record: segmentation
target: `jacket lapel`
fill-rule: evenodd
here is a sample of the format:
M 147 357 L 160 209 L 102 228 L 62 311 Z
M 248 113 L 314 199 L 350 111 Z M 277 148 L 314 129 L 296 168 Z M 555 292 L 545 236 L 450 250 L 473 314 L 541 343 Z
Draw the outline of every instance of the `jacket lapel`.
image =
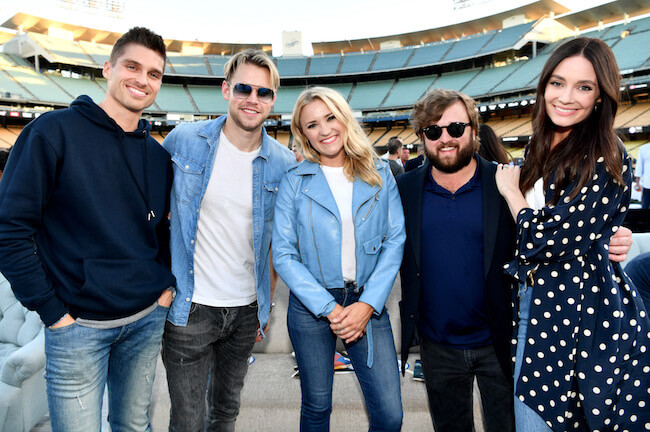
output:
M 311 178 L 303 183 L 302 192 L 319 205 L 331 212 L 338 220 L 341 224 L 341 219 L 336 202 L 333 196 L 326 178 L 323 172 L 320 168 L 318 164 L 309 163 L 304 167 L 300 167 L 300 173 L 304 175 L 311 174 Z
M 478 158 L 481 164 L 481 174 L 483 202 L 483 235 L 484 277 L 487 277 L 490 267 L 497 238 L 498 225 L 500 214 L 501 204 L 501 197 L 496 186 L 494 165 L 482 158 Z

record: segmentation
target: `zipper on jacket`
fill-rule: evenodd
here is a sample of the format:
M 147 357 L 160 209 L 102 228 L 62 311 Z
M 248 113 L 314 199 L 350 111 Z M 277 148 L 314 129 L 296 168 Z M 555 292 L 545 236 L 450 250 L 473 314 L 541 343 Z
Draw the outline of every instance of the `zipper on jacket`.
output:
M 378 197 L 378 193 L 374 195 L 374 199 L 375 198 L 370 208 L 366 214 L 362 219 L 362 221 L 366 221 L 365 220 L 371 212 L 373 209 L 375 205 L 379 199 Z
M 321 264 L 317 247 L 315 234 L 312 215 L 312 200 L 310 200 L 310 222 L 312 233 L 313 238 L 314 246 L 315 249 L 320 272 L 324 287 L 327 289 L 326 281 L 325 281 L 322 270 Z

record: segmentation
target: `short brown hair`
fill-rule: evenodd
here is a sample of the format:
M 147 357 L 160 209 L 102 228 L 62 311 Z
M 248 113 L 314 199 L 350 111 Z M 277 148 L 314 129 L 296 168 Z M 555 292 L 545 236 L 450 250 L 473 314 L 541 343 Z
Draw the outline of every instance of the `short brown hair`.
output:
M 478 131 L 478 123 L 479 119 L 475 101 L 468 96 L 455 90 L 435 89 L 426 94 L 416 102 L 412 111 L 410 119 L 411 124 L 417 136 L 424 142 L 424 138 L 422 129 L 438 121 L 448 107 L 457 102 L 461 102 L 465 106 L 470 122 L 470 126 L 474 131 Z
M 243 64 L 253 64 L 260 67 L 268 69 L 270 73 L 271 83 L 273 90 L 277 90 L 280 85 L 280 78 L 279 73 L 272 59 L 267 54 L 260 50 L 249 48 L 234 55 L 224 66 L 225 80 L 229 83 L 237 68 Z
M 116 42 L 112 48 L 109 60 L 112 66 L 122 54 L 128 44 L 139 44 L 160 54 L 163 59 L 164 63 L 166 63 L 166 47 L 162 37 L 148 29 L 143 27 L 134 27 L 122 35 Z

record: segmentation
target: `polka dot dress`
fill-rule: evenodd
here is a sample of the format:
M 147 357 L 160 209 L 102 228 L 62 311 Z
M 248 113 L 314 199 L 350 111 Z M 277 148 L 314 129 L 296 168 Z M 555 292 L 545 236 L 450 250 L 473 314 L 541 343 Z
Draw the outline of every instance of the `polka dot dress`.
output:
M 637 292 L 624 274 L 619 264 L 610 262 L 607 251 L 609 239 L 623 221 L 630 199 L 631 170 L 630 160 L 626 157 L 623 174 L 627 185 L 622 187 L 609 175 L 602 157 L 597 162 L 592 180 L 574 199 L 569 198 L 571 187 L 561 192 L 558 204 L 537 210 L 524 209 L 517 217 L 517 259 L 506 265 L 506 272 L 521 281 L 533 280 L 533 292 L 526 343 L 516 397 L 538 413 L 554 431 L 650 431 L 650 320 Z M 545 193 L 547 197 L 553 196 L 555 184 L 549 184 Z

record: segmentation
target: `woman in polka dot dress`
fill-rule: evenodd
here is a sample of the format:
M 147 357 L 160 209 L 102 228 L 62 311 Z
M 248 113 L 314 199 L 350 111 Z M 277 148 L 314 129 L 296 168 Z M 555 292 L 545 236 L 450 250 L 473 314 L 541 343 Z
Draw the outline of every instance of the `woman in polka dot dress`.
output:
M 623 221 L 630 199 L 631 170 L 629 158 L 612 128 L 619 98 L 619 75 L 612 50 L 600 39 L 576 38 L 560 46 L 548 59 L 541 73 L 533 116 L 533 132 L 523 168 L 500 166 L 496 175 L 497 185 L 517 222 L 517 258 L 506 266 L 506 272 L 520 281 L 515 364 L 515 411 L 517 431 L 650 431 L 650 321 L 640 298 L 617 263 L 608 260 L 608 239 Z

